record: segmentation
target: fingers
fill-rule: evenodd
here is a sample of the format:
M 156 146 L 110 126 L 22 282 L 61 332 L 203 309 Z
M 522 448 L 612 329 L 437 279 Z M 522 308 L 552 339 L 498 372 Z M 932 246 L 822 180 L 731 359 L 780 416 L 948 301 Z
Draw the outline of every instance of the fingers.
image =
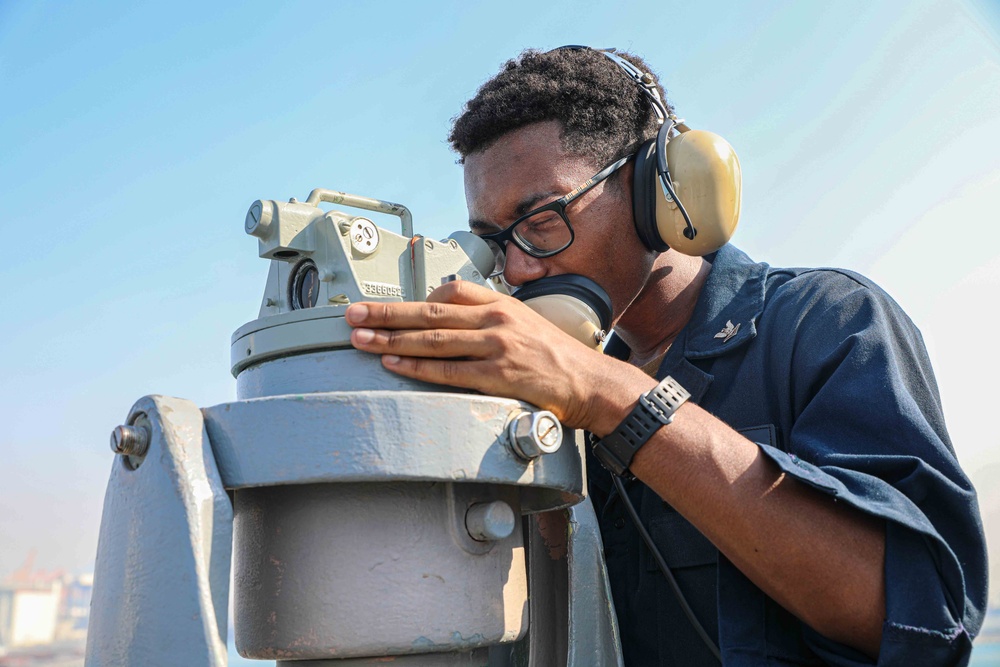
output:
M 350 305 L 344 315 L 351 326 L 362 326 L 379 329 L 424 329 L 428 328 L 469 329 L 478 328 L 481 314 L 466 307 L 491 303 L 501 296 L 491 290 L 466 281 L 454 281 L 435 289 L 428 297 L 426 302 L 359 303 Z
M 383 365 L 389 370 L 400 375 L 433 383 L 473 389 L 484 389 L 481 385 L 483 380 L 487 375 L 484 371 L 486 362 L 468 361 L 461 361 L 453 359 L 441 359 L 406 357 L 402 357 L 395 355 L 384 355 L 382 359 Z
M 401 329 L 432 328 L 462 329 L 473 327 L 474 321 L 470 314 L 466 312 L 467 308 L 444 303 L 399 302 L 389 303 L 367 303 L 350 304 L 344 316 L 351 326 L 364 326 L 370 328 Z
M 359 303 L 350 305 L 345 314 L 346 321 L 352 327 L 351 342 L 356 349 L 382 356 L 382 363 L 388 369 L 400 375 L 429 382 L 490 392 L 500 389 L 499 382 L 511 365 L 497 364 L 499 358 L 520 347 L 517 328 L 532 327 L 531 318 L 539 317 L 514 299 L 468 281 L 455 281 L 434 289 L 425 302 Z
M 372 329 L 366 327 L 355 329 L 351 335 L 351 341 L 356 349 L 377 354 L 387 354 L 434 358 L 491 357 L 491 349 L 495 347 L 491 342 L 492 337 L 481 332 L 451 329 L 407 330 L 394 330 Z

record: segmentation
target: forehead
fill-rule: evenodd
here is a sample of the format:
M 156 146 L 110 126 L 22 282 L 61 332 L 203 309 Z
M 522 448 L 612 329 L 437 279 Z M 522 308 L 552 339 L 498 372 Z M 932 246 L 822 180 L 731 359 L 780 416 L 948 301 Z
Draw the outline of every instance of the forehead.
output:
M 591 160 L 567 152 L 562 145 L 559 122 L 551 121 L 519 128 L 505 135 L 487 149 L 467 156 L 464 165 L 465 190 L 470 220 L 490 223 L 497 226 L 511 222 L 529 208 L 565 194 L 593 175 L 594 168 Z

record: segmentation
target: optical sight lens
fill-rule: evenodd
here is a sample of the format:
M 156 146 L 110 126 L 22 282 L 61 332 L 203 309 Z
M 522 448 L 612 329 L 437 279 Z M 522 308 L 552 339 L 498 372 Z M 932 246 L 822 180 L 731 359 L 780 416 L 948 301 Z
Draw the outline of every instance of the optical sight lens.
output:
M 298 309 L 311 308 L 316 306 L 318 302 L 320 286 L 319 274 L 316 265 L 310 260 L 305 260 L 296 267 L 290 280 L 292 309 Z

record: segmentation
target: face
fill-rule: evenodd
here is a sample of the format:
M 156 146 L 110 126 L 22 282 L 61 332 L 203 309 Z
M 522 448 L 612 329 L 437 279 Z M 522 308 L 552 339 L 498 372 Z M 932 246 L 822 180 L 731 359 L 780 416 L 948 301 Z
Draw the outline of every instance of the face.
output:
M 647 282 L 656 255 L 645 248 L 633 229 L 630 192 L 631 188 L 631 165 L 626 165 L 617 179 L 601 183 L 568 206 L 566 212 L 575 232 L 575 240 L 569 248 L 552 257 L 541 259 L 526 254 L 512 243 L 508 243 L 504 277 L 508 283 L 515 286 L 547 276 L 565 274 L 578 274 L 593 279 L 609 293 L 616 320 Z M 525 213 L 565 195 L 592 177 L 601 166 L 588 159 L 567 153 L 562 145 L 559 122 L 552 121 L 530 125 L 511 132 L 483 151 L 469 155 L 465 161 L 465 187 L 471 230 L 479 235 L 503 230 Z

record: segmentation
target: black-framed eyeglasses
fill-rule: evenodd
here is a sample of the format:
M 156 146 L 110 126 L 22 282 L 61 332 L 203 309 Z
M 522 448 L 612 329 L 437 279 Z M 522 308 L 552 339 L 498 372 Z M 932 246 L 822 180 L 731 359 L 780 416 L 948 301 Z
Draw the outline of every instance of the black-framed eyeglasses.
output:
M 496 265 L 491 277 L 498 276 L 504 272 L 506 257 L 506 244 L 511 241 L 521 250 L 532 257 L 541 258 L 551 257 L 568 248 L 576 237 L 566 213 L 566 207 L 595 186 L 605 180 L 628 162 L 633 156 L 629 155 L 611 163 L 574 190 L 554 201 L 537 208 L 516 219 L 510 226 L 498 232 L 481 235 L 490 247 L 496 260 Z

